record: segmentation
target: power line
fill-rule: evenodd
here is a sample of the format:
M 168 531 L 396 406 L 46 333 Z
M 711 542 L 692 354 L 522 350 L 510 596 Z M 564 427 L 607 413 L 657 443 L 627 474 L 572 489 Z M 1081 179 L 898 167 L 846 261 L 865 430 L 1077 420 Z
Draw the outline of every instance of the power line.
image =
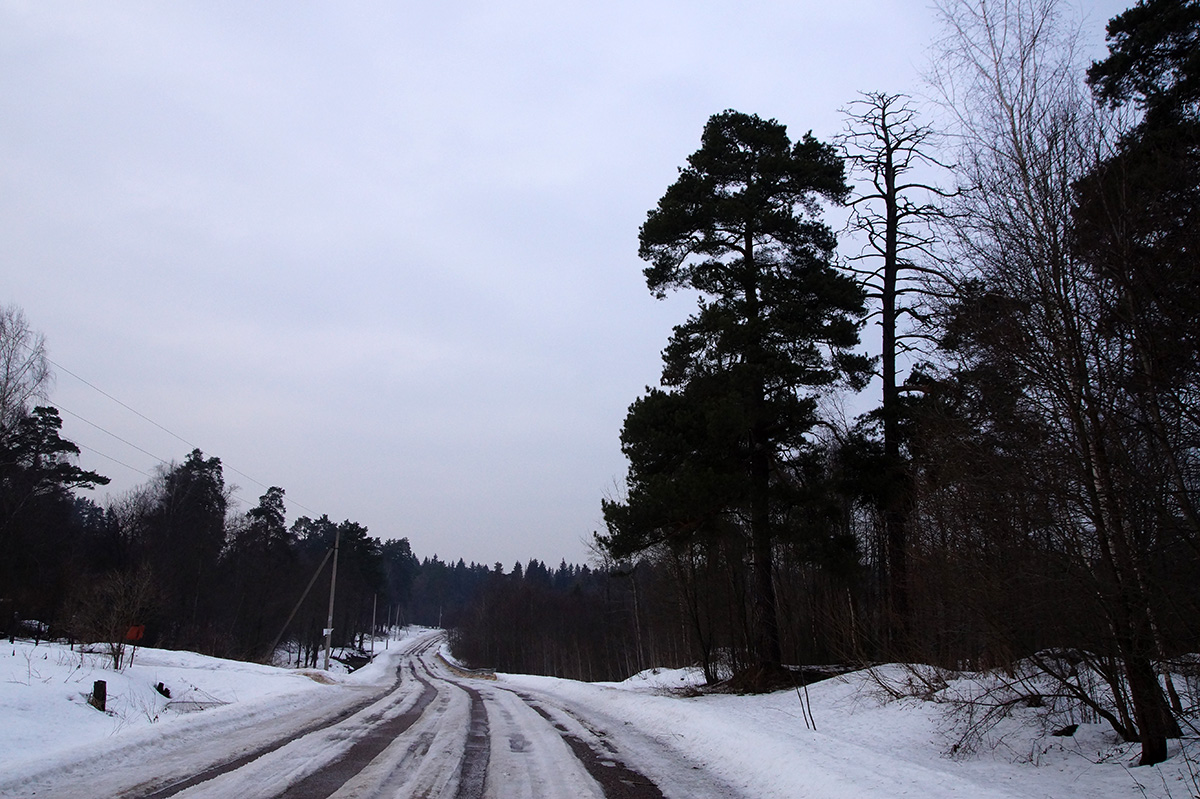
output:
M 123 443 L 160 462 L 165 462 L 164 459 L 121 437 L 93 422 L 56 403 L 56 407 L 60 410 L 78 419 Z
M 71 376 L 142 419 L 195 450 L 200 450 L 201 448 L 82 377 L 46 356 L 46 361 L 59 370 Z M 75 413 L 62 409 L 73 416 L 160 462 L 166 461 Z M 224 462 L 223 466 L 232 472 L 264 488 L 271 488 L 268 485 Z M 285 490 L 285 501 L 316 516 L 315 511 L 295 500 L 288 498 Z M 91 448 L 87 449 L 122 465 L 127 466 L 114 458 L 104 455 Z M 141 474 L 148 476 L 142 470 L 132 467 L 128 467 Z M 235 494 L 235 498 L 250 505 L 246 500 Z
M 136 467 L 130 465 L 122 461 L 85 444 L 77 442 L 72 442 L 82 449 L 88 450 L 90 452 L 140 474 L 150 479 L 154 479 L 154 476 Z M 249 501 L 243 497 L 231 491 L 229 495 L 232 498 L 249 505 Z M 83 418 L 77 416 L 76 418 Z M 77 415 L 73 414 L 71 415 L 75 416 Z M 83 421 L 87 421 L 85 418 Z M 131 444 L 130 446 L 136 446 Z M 298 503 L 295 503 L 298 507 Z M 93 423 L 87 422 L 91 424 Z M 286 502 L 286 495 L 285 500 Z
M 162 463 L 166 461 L 164 459 L 117 435 L 95 423 L 57 404 L 57 408 L 95 428 L 121 442 Z M 79 446 L 139 473 L 152 478 L 152 476 L 141 470 L 124 463 L 93 448 L 80 444 Z M 249 501 L 235 493 L 231 492 L 230 496 L 249 505 Z M 299 503 L 295 503 L 299 507 Z
M 56 368 L 68 374 L 146 421 L 194 449 L 200 449 L 197 445 L 193 444 L 115 397 L 96 386 L 90 382 L 54 361 L 47 356 L 46 360 Z
M 136 467 L 132 466 L 87 445 L 76 442 L 72 442 L 81 448 L 140 474 L 148 478 L 152 478 L 153 476 Z

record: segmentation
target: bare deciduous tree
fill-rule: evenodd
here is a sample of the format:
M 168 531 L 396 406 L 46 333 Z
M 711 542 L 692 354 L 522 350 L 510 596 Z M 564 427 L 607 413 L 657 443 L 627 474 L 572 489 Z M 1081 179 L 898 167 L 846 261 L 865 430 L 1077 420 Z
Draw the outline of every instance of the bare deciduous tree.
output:
M 6 429 L 27 410 L 31 401 L 35 399 L 44 399 L 53 377 L 45 348 L 44 336 L 31 328 L 22 310 L 16 305 L 0 306 L 0 429 Z
M 120 670 L 125 663 L 126 648 L 129 643 L 127 634 L 133 626 L 143 624 L 147 616 L 157 604 L 157 594 L 149 569 L 143 566 L 112 573 L 86 586 L 77 594 L 68 610 L 68 627 L 71 633 L 83 642 L 102 646 L 114 670 Z
M 1147 559 L 1155 534 L 1155 520 L 1140 512 L 1134 461 L 1125 455 L 1138 449 L 1125 422 L 1128 398 L 1118 376 L 1128 372 L 1129 347 L 1109 336 L 1103 324 L 1110 298 L 1073 249 L 1072 213 L 1078 182 L 1095 168 L 1108 141 L 1102 117 L 1084 86 L 1072 30 L 1056 0 L 946 0 L 938 5 L 947 31 L 933 80 L 958 125 L 963 145 L 960 170 L 964 190 L 952 229 L 954 258 L 964 280 L 974 279 L 1003 319 L 991 319 L 962 351 L 967 359 L 1005 360 L 1014 370 L 1021 410 L 1040 420 L 1045 451 L 1054 455 L 1057 522 L 1047 534 L 1059 537 L 1061 550 L 1073 556 L 1098 598 L 1109 633 L 1106 641 L 1122 665 L 1145 765 L 1166 759 L 1166 737 L 1179 734 L 1155 672 L 1156 634 L 1147 579 Z

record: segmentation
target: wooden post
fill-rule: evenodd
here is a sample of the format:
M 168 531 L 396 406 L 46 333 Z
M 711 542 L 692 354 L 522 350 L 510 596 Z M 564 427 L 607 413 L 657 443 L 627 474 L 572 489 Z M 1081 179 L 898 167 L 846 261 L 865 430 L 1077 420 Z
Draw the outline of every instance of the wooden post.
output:
M 94 707 L 102 712 L 106 710 L 106 682 L 102 680 L 94 681 L 93 690 L 89 703 Z

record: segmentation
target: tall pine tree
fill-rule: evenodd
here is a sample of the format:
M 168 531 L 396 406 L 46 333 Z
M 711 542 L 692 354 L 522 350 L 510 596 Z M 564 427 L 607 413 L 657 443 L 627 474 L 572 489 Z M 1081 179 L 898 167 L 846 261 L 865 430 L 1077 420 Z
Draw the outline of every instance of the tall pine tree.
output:
M 789 489 L 781 474 L 791 457 L 806 448 L 805 435 L 817 421 L 815 391 L 849 375 L 860 380 L 869 363 L 853 353 L 865 305 L 862 289 L 831 266 L 835 235 L 818 217 L 820 199 L 839 202 L 847 196 L 843 163 L 832 148 L 809 135 L 792 144 L 782 123 L 728 110 L 712 117 L 704 128 L 702 142 L 641 228 L 639 255 L 651 264 L 644 271 L 650 291 L 661 299 L 670 289 L 699 292 L 698 310 L 675 330 L 664 352 L 663 389 L 654 389 L 631 406 L 622 435 L 622 448 L 630 461 L 627 501 L 604 503 L 608 532 L 599 541 L 615 557 L 626 557 L 661 543 L 679 544 L 717 529 L 744 533 L 754 566 L 750 614 L 755 658 L 766 670 L 780 665 L 781 653 L 772 570 L 778 498 Z

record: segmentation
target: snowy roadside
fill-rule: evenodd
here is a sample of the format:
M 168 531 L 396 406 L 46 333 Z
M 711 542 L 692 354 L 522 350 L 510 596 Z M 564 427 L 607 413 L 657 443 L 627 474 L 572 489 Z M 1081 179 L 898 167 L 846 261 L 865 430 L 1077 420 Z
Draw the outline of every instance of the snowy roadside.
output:
M 704 766 L 750 797 L 980 797 L 1058 797 L 1183 799 L 1198 794 L 1192 769 L 1174 742 L 1170 761 L 1151 768 L 1133 768 L 1137 747 L 1119 743 L 1105 725 L 1083 724 L 1072 738 L 1047 737 L 1030 712 L 1007 721 L 980 755 L 956 760 L 944 756 L 948 743 L 940 706 L 913 700 L 883 702 L 874 682 L 861 672 L 815 684 L 808 689 L 816 731 L 807 726 L 796 694 L 683 696 L 670 691 L 699 683 L 696 670 L 653 670 L 619 683 L 589 684 L 551 678 L 501 674 L 497 686 L 548 697 L 601 725 L 616 739 L 648 735 L 681 754 L 681 763 Z M 206 764 L 255 747 L 380 692 L 394 680 L 396 661 L 435 631 L 417 631 L 405 640 L 392 640 L 372 664 L 351 675 L 276 668 L 162 650 L 139 649 L 134 665 L 116 673 L 60 644 L 5 643 L 0 651 L 0 797 L 69 795 L 82 784 L 95 796 L 109 795 L 164 771 L 164 764 L 177 774 L 197 773 Z M 174 699 L 228 702 L 199 712 L 176 712 L 153 687 L 162 682 Z M 95 679 L 107 680 L 111 713 L 101 713 L 85 703 Z
M 1155 797 L 1179 799 L 1196 796 L 1196 776 L 1173 742 L 1173 759 L 1156 767 L 1136 768 L 1137 746 L 1121 743 L 1106 725 L 1084 724 L 1072 738 L 1047 737 L 1030 713 L 1002 726 L 988 750 L 959 760 L 945 756 L 948 743 L 940 706 L 913 699 L 885 702 L 874 681 L 863 671 L 811 685 L 808 692 L 816 729 L 807 728 L 797 694 L 789 691 L 757 696 L 711 695 L 685 697 L 669 691 L 702 682 L 697 670 L 655 670 L 616 684 L 592 684 L 524 675 L 499 674 L 500 684 L 552 697 L 593 717 L 600 714 L 609 718 L 612 730 L 630 726 L 665 743 L 690 760 L 714 771 L 749 795 L 761 797 L 821 797 L 825 799 L 910 796 L 938 797 L 1050 797 L 1104 799 L 1123 797 Z
M 213 658 L 190 652 L 138 649 L 133 665 L 114 672 L 102 656 L 73 651 L 63 644 L 20 641 L 0 647 L 0 796 L 25 796 L 64 782 L 92 781 L 102 774 L 129 783 L 155 775 L 168 758 L 172 768 L 197 770 L 227 753 L 248 750 L 264 729 L 286 731 L 339 711 L 392 684 L 405 641 L 394 641 L 372 663 L 354 673 L 296 670 Z M 107 712 L 100 712 L 86 702 L 96 679 L 107 683 Z M 155 689 L 160 682 L 171 693 L 169 698 Z

